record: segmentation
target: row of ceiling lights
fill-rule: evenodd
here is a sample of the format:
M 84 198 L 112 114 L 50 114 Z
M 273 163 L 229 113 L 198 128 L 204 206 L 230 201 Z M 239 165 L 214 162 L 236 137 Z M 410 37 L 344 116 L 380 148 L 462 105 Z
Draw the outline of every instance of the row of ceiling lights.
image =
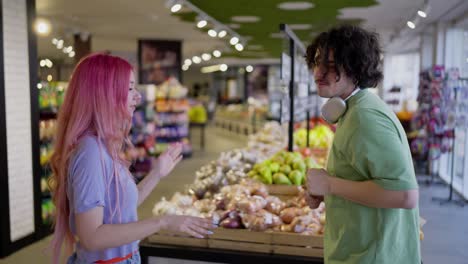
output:
M 193 64 L 198 64 L 202 62 L 203 61 L 208 61 L 212 59 L 212 57 L 216 57 L 217 58 L 221 57 L 222 53 L 218 50 L 215 50 L 211 53 L 213 54 L 205 53 L 201 54 L 203 55 L 197 56 L 193 56 L 190 60 L 189 58 L 184 60 L 184 63 L 181 69 L 185 71 L 189 69 L 189 67 Z
M 202 29 L 206 27 L 210 24 L 214 26 L 207 32 L 210 37 L 214 38 L 218 38 L 222 39 L 230 35 L 229 43 L 239 52 L 243 51 L 245 46 L 246 41 L 242 39 L 239 35 L 228 27 L 222 24 L 189 2 L 182 0 L 168 0 L 166 4 L 172 13 L 176 13 L 180 11 L 185 6 L 198 14 L 197 20 L 196 24 L 197 28 Z M 182 68 L 185 72 L 192 64 L 198 64 L 204 61 L 209 61 L 212 57 L 212 55 L 215 57 L 220 57 L 222 53 L 218 50 L 214 50 L 212 54 L 207 53 L 205 53 L 200 56 L 194 56 L 190 59 L 186 59 Z
M 75 51 L 74 51 L 72 46 L 64 47 L 64 41 L 63 39 L 53 38 L 52 40 L 52 44 L 56 46 L 57 49 L 61 50 L 71 58 L 75 56 Z

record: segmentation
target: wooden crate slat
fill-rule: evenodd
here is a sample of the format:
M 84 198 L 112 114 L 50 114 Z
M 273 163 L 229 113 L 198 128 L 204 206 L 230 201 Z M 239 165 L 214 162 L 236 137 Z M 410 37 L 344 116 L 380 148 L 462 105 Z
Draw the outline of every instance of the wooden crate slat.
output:
M 319 248 L 300 247 L 292 246 L 285 246 L 273 245 L 273 254 L 290 255 L 302 256 L 317 257 L 323 257 L 323 249 Z
M 165 244 L 172 245 L 190 246 L 197 247 L 201 247 L 205 248 L 208 247 L 208 239 L 202 239 L 190 237 L 185 237 L 175 236 L 165 235 L 155 234 L 148 237 L 148 241 L 151 243 Z
M 263 232 L 258 232 L 252 231 L 245 229 L 232 229 L 222 228 L 218 228 L 214 230 L 214 234 L 209 236 L 210 239 L 225 240 L 235 241 L 248 242 L 252 242 L 270 244 L 271 242 L 271 233 Z
M 270 244 L 243 242 L 231 241 L 225 240 L 209 239 L 208 242 L 208 247 L 210 248 L 223 249 L 239 251 L 257 252 L 262 253 L 270 253 L 272 252 L 272 248 Z
M 323 237 L 319 236 L 303 235 L 295 233 L 279 232 L 273 232 L 272 235 L 272 244 L 277 245 L 285 245 L 298 246 L 302 246 L 306 247 L 307 246 L 312 247 L 323 248 Z

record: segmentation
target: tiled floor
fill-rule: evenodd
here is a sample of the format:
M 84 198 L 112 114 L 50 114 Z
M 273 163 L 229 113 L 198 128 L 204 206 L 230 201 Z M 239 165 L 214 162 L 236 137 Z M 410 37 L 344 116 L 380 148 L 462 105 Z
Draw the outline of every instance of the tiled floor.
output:
M 420 213 L 423 218 L 427 219 L 427 223 L 424 227 L 425 239 L 422 243 L 422 252 L 424 264 L 468 264 L 468 251 L 465 247 L 468 243 L 468 205 L 463 208 L 450 204 L 441 206 L 431 200 L 433 196 L 443 197 L 448 196 L 447 188 L 443 186 L 428 186 L 421 184 L 420 189 Z M 161 182 L 147 200 L 139 207 L 139 217 L 144 218 L 150 216 L 153 205 L 163 196 L 170 197 L 175 191 L 183 189 L 185 185 L 191 182 L 195 171 L 204 164 L 218 157 L 220 152 L 238 147 L 243 147 L 246 143 L 246 138 L 225 132 L 211 127 L 207 132 L 206 150 L 201 152 L 195 144 L 196 151 L 192 158 L 184 160 L 169 177 Z M 43 253 L 50 238 L 46 238 L 17 252 L 6 258 L 0 260 L 0 264 L 45 263 L 50 263 L 50 258 Z M 202 262 L 191 262 L 167 259 L 151 259 L 150 264 L 202 264 Z M 194 140 L 199 139 L 195 130 Z

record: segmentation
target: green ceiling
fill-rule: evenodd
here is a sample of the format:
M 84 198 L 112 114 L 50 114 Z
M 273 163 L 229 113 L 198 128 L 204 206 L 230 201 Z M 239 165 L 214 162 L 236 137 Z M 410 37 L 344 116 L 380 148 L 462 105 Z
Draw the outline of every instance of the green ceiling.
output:
M 283 10 L 276 7 L 280 4 L 286 2 L 299 2 L 295 0 L 190 0 L 190 2 L 218 21 L 226 25 L 233 23 L 241 25 L 239 29 L 232 29 L 243 37 L 251 37 L 244 51 L 249 51 L 249 45 L 262 45 L 263 54 L 256 56 L 251 52 L 233 52 L 233 54 L 224 54 L 239 57 L 247 57 L 251 58 L 260 57 L 279 57 L 282 50 L 282 40 L 277 38 L 272 38 L 271 33 L 279 32 L 279 23 L 294 24 L 311 24 L 312 28 L 308 30 L 293 30 L 302 41 L 310 42 L 313 38 L 313 34 L 325 30 L 336 25 L 345 23 L 358 24 L 363 21 L 359 19 L 345 20 L 336 18 L 340 13 L 340 9 L 352 7 L 368 7 L 379 4 L 376 0 L 300 0 L 300 2 L 308 2 L 312 3 L 315 7 L 305 10 Z M 258 16 L 260 21 L 253 23 L 239 23 L 230 20 L 234 16 Z M 193 12 L 187 12 L 174 14 L 184 21 L 194 22 L 194 28 L 197 14 Z M 205 27 L 203 31 L 209 30 Z M 229 45 L 227 38 L 226 45 Z

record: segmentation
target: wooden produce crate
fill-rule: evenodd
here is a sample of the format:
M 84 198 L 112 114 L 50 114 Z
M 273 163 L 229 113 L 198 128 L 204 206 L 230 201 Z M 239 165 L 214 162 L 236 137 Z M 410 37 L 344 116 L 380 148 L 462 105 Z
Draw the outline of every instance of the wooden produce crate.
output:
M 303 235 L 294 233 L 270 231 L 262 232 L 251 231 L 244 229 L 232 229 L 218 228 L 214 230 L 214 234 L 204 239 L 194 238 L 178 234 L 161 233 L 152 235 L 147 240 L 152 243 L 198 247 L 240 251 L 287 255 L 291 255 L 317 257 L 323 257 L 323 236 L 317 236 Z

